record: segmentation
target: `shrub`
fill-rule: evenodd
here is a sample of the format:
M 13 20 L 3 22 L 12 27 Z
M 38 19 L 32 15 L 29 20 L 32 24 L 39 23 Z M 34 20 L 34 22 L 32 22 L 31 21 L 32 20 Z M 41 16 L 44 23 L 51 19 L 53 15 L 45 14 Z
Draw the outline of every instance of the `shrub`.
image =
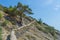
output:
M 6 20 L 2 23 L 2 26 L 6 26 L 9 22 L 10 21 Z
M 48 24 L 44 23 L 43 22 L 44 25 L 49 26 Z
M 42 24 L 42 19 L 40 18 L 37 22 L 40 24 Z
M 14 21 L 11 21 L 13 25 L 15 25 Z
M 47 33 L 49 32 L 44 29 L 38 26 L 35 27 L 40 31 L 44 31 L 42 32 Z
M 0 13 L 0 20 L 3 16 L 2 13 Z
M 45 31 L 46 31 L 52 35 L 55 39 L 57 38 L 55 34 L 56 34 L 56 32 L 54 28 L 54 27 L 47 26 L 46 28 L 45 26 Z

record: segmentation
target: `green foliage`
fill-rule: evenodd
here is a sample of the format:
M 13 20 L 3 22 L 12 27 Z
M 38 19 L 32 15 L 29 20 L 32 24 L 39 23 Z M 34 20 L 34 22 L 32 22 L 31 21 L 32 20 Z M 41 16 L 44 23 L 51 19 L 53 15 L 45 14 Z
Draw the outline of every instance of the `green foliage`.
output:
M 15 25 L 16 25 L 16 22 L 15 21 L 11 21 L 12 24 Z
M 19 2 L 18 1 L 17 8 L 20 15 L 23 14 L 33 14 L 32 11 L 28 6 L 29 5 L 24 5 Z
M 17 18 L 18 15 L 20 18 L 21 24 L 22 22 L 22 18 L 26 16 L 26 14 L 30 14 L 28 15 L 33 14 L 31 9 L 30 9 L 28 5 L 23 5 L 22 3 L 18 2 L 18 4 L 14 6 L 11 6 L 7 7 L 3 6 L 3 10 L 1 11 L 4 11 L 7 15 L 5 16 L 10 16 L 12 18 Z M 3 24 L 6 25 L 5 21 Z M 15 23 L 13 22 L 12 22 L 13 24 Z M 2 6 L 1 5 L 1 7 L 2 7 Z
M 11 6 L 8 8 L 8 15 L 13 17 L 17 15 L 16 10 L 16 8 Z
M 37 22 L 40 24 L 42 24 L 42 19 L 40 18 Z
M 45 30 L 45 29 L 38 26 L 36 26 L 37 29 L 44 32 L 44 33 L 48 33 L 49 32 Z
M 3 7 L 0 3 L 0 10 L 3 10 Z
M 2 26 L 6 26 L 9 22 L 10 21 L 6 20 L 2 23 Z
M 49 27 L 45 27 L 45 31 L 46 31 L 51 34 L 54 38 L 54 40 L 57 38 L 55 34 L 56 34 L 56 32 L 54 28 L 55 27 L 47 26 Z
M 46 27 L 45 26 L 45 30 L 52 34 L 53 35 L 55 34 L 53 34 L 55 30 L 54 27 L 48 27 L 50 26 Z
M 8 13 L 8 8 L 7 7 L 3 7 L 3 11 L 6 13 Z
M 48 34 L 49 32 L 54 38 L 54 40 L 57 39 L 56 32 L 55 28 L 51 26 L 47 25 L 49 24 L 43 23 L 40 21 L 36 21 L 40 24 L 42 23 L 44 25 L 41 25 L 43 27 L 36 26 L 37 29 L 41 31 L 43 31 L 43 32 Z
M 55 29 L 53 29 L 55 28 L 48 25 L 45 23 L 42 24 L 46 25 L 45 30 L 52 34 L 54 36 Z
M 43 22 L 44 25 L 49 26 L 48 24 L 44 23 Z
M 45 27 L 45 31 L 46 31 L 51 34 L 54 38 L 55 40 L 57 38 L 55 34 L 56 34 L 55 28 L 50 26 L 45 23 L 44 24 L 48 27 Z
M 54 27 L 52 27 L 46 24 L 47 23 L 42 23 L 45 25 L 46 25 L 46 26 L 42 28 L 37 26 L 38 30 L 42 31 L 46 33 L 49 33 L 53 36 L 55 36 L 55 32 L 56 34 Z
M 21 4 L 23 3 L 18 2 L 17 6 L 13 6 L 12 8 L 12 6 L 8 7 L 4 7 L 4 10 L 2 10 L 11 16 L 16 16 L 18 14 L 20 16 L 22 16 L 22 14 L 29 14 L 33 14 L 31 9 L 26 5 Z M 25 12 L 26 12 L 27 13 L 25 13 Z
M 0 25 L 0 40 L 2 40 L 2 29 Z
M 2 15 L 4 14 L 0 13 L 0 19 L 4 16 Z

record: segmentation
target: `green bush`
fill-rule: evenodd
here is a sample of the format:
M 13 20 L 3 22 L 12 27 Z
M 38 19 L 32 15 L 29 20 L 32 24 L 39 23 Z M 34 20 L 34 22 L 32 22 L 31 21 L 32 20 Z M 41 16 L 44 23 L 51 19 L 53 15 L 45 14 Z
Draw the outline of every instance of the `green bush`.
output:
M 55 40 L 57 38 L 55 34 L 56 34 L 56 32 L 54 28 L 55 27 L 48 26 L 46 28 L 45 26 L 45 31 L 46 31 L 51 34 L 54 38 Z
M 10 21 L 6 20 L 2 23 L 2 26 L 6 26 L 9 22 Z
M 44 32 L 45 33 L 49 33 L 53 36 L 55 36 L 55 31 L 54 27 L 52 27 L 48 25 L 45 23 L 43 23 L 47 26 L 43 28 L 42 28 L 38 26 L 36 28 L 39 30 Z
M 42 24 L 42 19 L 40 17 L 40 19 L 36 21 L 40 24 Z
M 0 10 L 3 10 L 3 7 L 0 3 Z
M 35 27 L 40 31 L 44 31 L 42 32 L 47 33 L 49 32 L 44 29 L 38 26 Z
M 0 20 L 3 16 L 2 13 L 0 13 Z
M 54 27 L 52 27 L 45 23 L 42 24 L 46 25 L 45 30 L 53 35 L 54 35 L 55 30 Z

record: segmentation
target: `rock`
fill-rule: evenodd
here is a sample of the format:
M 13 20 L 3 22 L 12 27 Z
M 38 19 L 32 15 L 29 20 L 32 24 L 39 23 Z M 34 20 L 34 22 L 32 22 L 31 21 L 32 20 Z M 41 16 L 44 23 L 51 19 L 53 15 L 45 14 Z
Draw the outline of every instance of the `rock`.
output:
M 10 40 L 17 40 L 15 33 L 14 29 L 13 31 L 12 29 L 10 36 Z

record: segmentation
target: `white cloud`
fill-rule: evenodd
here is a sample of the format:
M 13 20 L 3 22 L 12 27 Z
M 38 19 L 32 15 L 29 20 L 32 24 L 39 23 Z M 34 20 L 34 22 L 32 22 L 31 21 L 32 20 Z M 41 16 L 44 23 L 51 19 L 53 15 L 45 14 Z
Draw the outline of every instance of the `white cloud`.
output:
M 57 11 L 58 9 L 59 8 L 55 8 L 53 9 Z
M 60 5 L 57 5 L 55 6 L 59 8 L 60 6 Z
M 59 10 L 60 9 L 60 5 L 56 5 L 54 9 L 55 10 Z
M 53 3 L 53 0 L 46 0 L 45 4 L 48 5 Z
M 47 6 L 53 4 L 54 0 L 43 0 L 42 6 Z

